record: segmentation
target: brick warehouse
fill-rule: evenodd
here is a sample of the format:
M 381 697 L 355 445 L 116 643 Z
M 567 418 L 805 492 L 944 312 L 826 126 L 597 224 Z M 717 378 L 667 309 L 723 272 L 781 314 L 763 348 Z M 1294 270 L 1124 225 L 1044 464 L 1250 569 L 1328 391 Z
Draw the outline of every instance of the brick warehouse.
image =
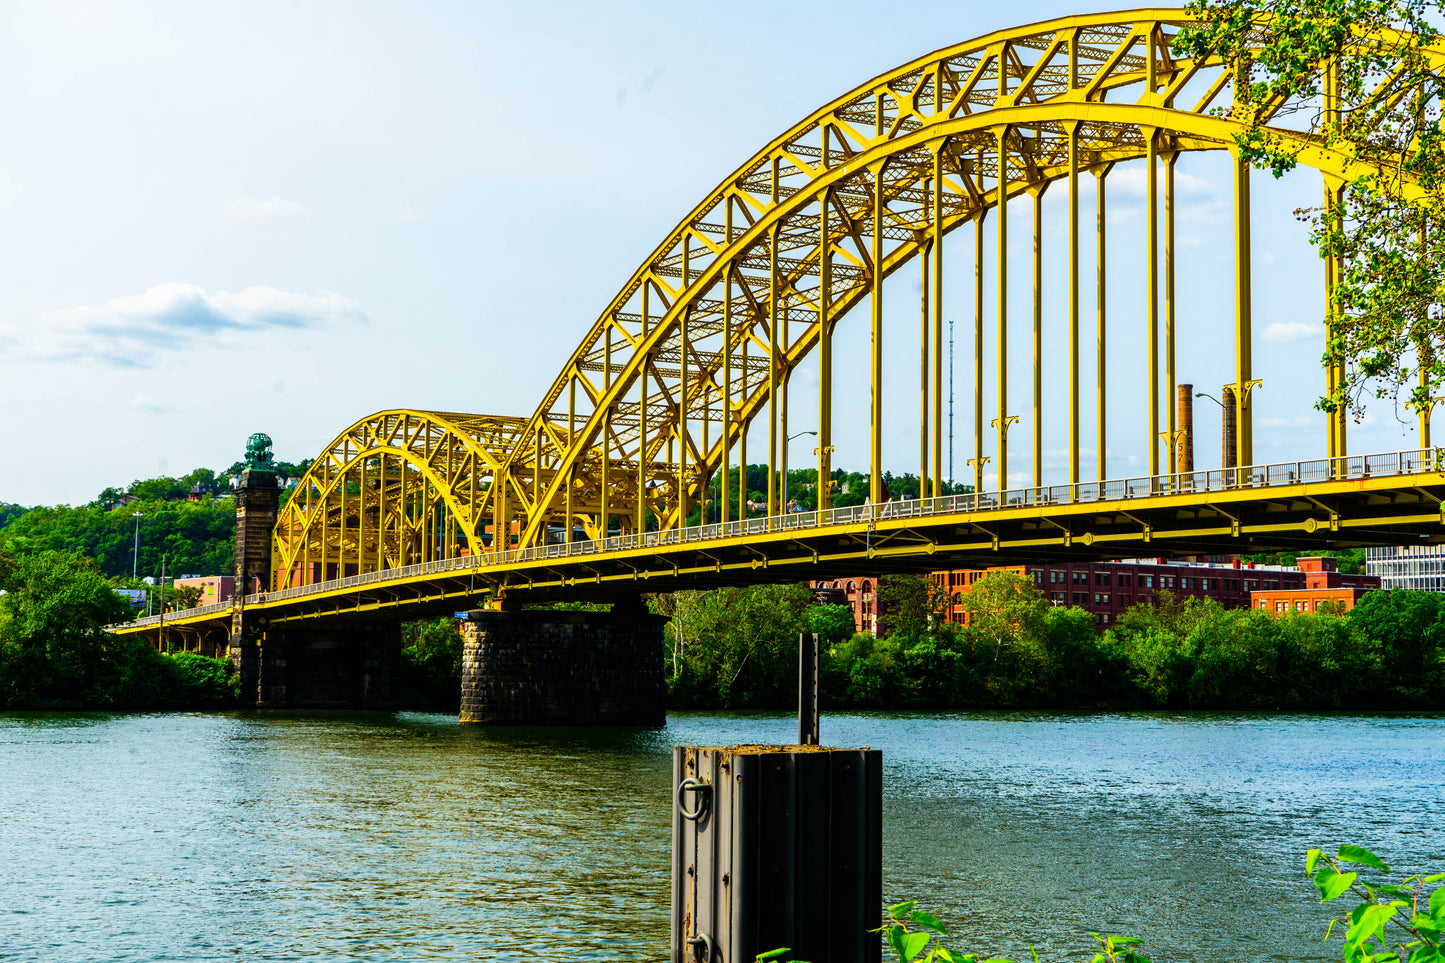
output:
M 1299 567 L 1259 565 L 1237 561 L 1188 561 L 1148 558 L 1077 564 L 1038 564 L 987 569 L 948 570 L 931 573 L 931 578 L 954 598 L 947 611 L 947 621 L 962 624 L 965 619 L 961 599 L 988 571 L 1013 571 L 1028 577 L 1051 604 L 1076 606 L 1092 613 L 1098 626 L 1109 627 L 1131 606 L 1148 601 L 1161 589 L 1179 598 L 1210 597 L 1228 609 L 1256 606 L 1255 593 L 1295 593 L 1279 597 L 1297 601 L 1293 610 L 1306 611 L 1303 593 L 1328 592 L 1320 598 L 1347 599 L 1347 609 L 1366 591 L 1379 587 L 1378 577 L 1337 573 L 1334 559 L 1301 558 Z M 810 583 L 825 600 L 850 605 L 858 631 L 876 634 L 880 606 L 876 578 L 858 577 Z

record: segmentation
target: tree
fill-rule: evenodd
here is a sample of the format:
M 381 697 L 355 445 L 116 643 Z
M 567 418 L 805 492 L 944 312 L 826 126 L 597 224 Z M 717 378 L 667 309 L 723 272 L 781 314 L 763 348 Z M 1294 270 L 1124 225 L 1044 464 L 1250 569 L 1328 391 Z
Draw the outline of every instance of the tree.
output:
M 986 572 L 960 600 L 970 628 L 987 644 L 993 647 L 996 659 L 1008 658 L 1020 663 L 1036 660 L 1039 654 L 1038 644 L 1044 633 L 1045 618 L 1049 605 L 1030 578 L 1017 572 L 1004 570 Z
M 1432 65 L 1440 8 L 1436 0 L 1192 0 L 1186 9 L 1198 22 L 1180 31 L 1175 51 L 1197 57 L 1214 54 L 1247 82 L 1237 85 L 1234 116 L 1246 125 L 1235 138 L 1243 158 L 1278 177 L 1296 165 L 1306 142 L 1282 136 L 1269 125 L 1284 111 L 1311 111 L 1307 126 L 1318 133 L 1315 143 L 1341 152 L 1368 171 L 1317 207 L 1299 213 L 1322 257 L 1334 260 L 1343 268 L 1327 311 L 1326 365 L 1344 365 L 1343 379 L 1316 406 L 1362 414 L 1366 393 L 1393 399 L 1409 387 L 1411 406 L 1425 404 L 1445 379 L 1445 233 L 1438 229 L 1445 212 L 1445 149 L 1440 120 L 1440 99 L 1445 82 Z
M 680 673 L 686 650 L 693 636 L 689 634 L 690 629 L 694 634 L 693 617 L 703 602 L 704 591 L 696 590 L 685 590 L 671 593 L 660 593 L 651 597 L 650 606 L 653 611 L 670 619 L 667 629 L 667 639 L 671 657 L 671 675 L 675 677 Z
M 846 604 L 816 604 L 805 611 L 806 631 L 820 634 L 823 646 L 833 646 L 848 640 L 857 632 L 852 609 Z
M 928 635 L 935 624 L 942 621 L 950 596 L 931 578 L 923 574 L 885 575 L 878 581 L 878 624 L 880 637 L 898 636 L 919 641 Z
M 101 694 L 119 675 L 113 671 L 117 652 L 130 643 L 105 633 L 105 626 L 127 620 L 128 608 L 92 562 L 73 553 L 41 552 L 15 558 L 5 581 L 6 594 L 0 597 L 0 704 L 15 707 L 76 706 L 108 702 Z

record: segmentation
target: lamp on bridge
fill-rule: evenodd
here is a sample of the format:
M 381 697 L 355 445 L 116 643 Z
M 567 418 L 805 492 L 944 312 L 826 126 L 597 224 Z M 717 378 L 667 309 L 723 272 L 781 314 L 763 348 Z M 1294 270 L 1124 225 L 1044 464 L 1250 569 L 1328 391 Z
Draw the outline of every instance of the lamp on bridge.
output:
M 1228 469 L 1236 467 L 1237 444 L 1236 437 L 1236 414 L 1235 395 L 1232 387 L 1225 385 L 1222 390 L 1224 397 L 1223 401 L 1206 392 L 1195 392 L 1195 397 L 1205 397 L 1215 401 L 1223 409 L 1222 440 L 1222 467 Z
M 781 472 L 782 477 L 781 492 L 781 506 L 783 514 L 788 511 L 788 449 L 791 441 L 797 438 L 810 435 L 817 436 L 818 432 L 813 430 L 799 432 L 788 436 L 783 446 Z

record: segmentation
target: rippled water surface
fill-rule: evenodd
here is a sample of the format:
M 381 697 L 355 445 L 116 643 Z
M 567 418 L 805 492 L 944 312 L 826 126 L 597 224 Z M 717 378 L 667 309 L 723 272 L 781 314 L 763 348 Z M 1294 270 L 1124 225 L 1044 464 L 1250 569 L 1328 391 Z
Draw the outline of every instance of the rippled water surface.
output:
M 796 726 L 788 715 L 674 714 L 665 730 L 463 729 L 450 717 L 405 714 L 47 715 L 0 715 L 0 959 L 49 961 L 370 960 L 658 960 L 667 957 L 670 747 L 788 741 Z M 1048 959 L 1084 959 L 1088 929 L 1106 929 L 1144 936 L 1155 961 L 1339 959 L 1319 941 L 1326 916 L 1301 871 L 1305 847 L 1359 841 L 1405 869 L 1445 868 L 1445 717 L 972 714 L 938 716 L 880 714 L 825 715 L 824 742 L 884 750 L 885 897 L 919 899 L 951 923 L 967 945 L 1026 958 L 1029 941 Z

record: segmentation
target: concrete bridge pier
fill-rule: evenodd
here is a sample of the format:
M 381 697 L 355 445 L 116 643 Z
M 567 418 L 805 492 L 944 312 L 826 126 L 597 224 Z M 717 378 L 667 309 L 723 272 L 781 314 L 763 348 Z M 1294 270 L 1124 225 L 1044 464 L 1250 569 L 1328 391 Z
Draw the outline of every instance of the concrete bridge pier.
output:
M 395 709 L 400 707 L 400 655 L 402 635 L 399 623 L 354 623 L 318 628 L 263 626 L 255 643 L 240 648 L 241 705 L 263 708 L 310 708 Z
M 649 613 L 638 597 L 615 604 L 610 612 L 486 609 L 469 611 L 462 627 L 464 643 L 460 720 L 462 724 L 602 726 L 659 726 L 664 724 L 663 627 L 668 619 Z

